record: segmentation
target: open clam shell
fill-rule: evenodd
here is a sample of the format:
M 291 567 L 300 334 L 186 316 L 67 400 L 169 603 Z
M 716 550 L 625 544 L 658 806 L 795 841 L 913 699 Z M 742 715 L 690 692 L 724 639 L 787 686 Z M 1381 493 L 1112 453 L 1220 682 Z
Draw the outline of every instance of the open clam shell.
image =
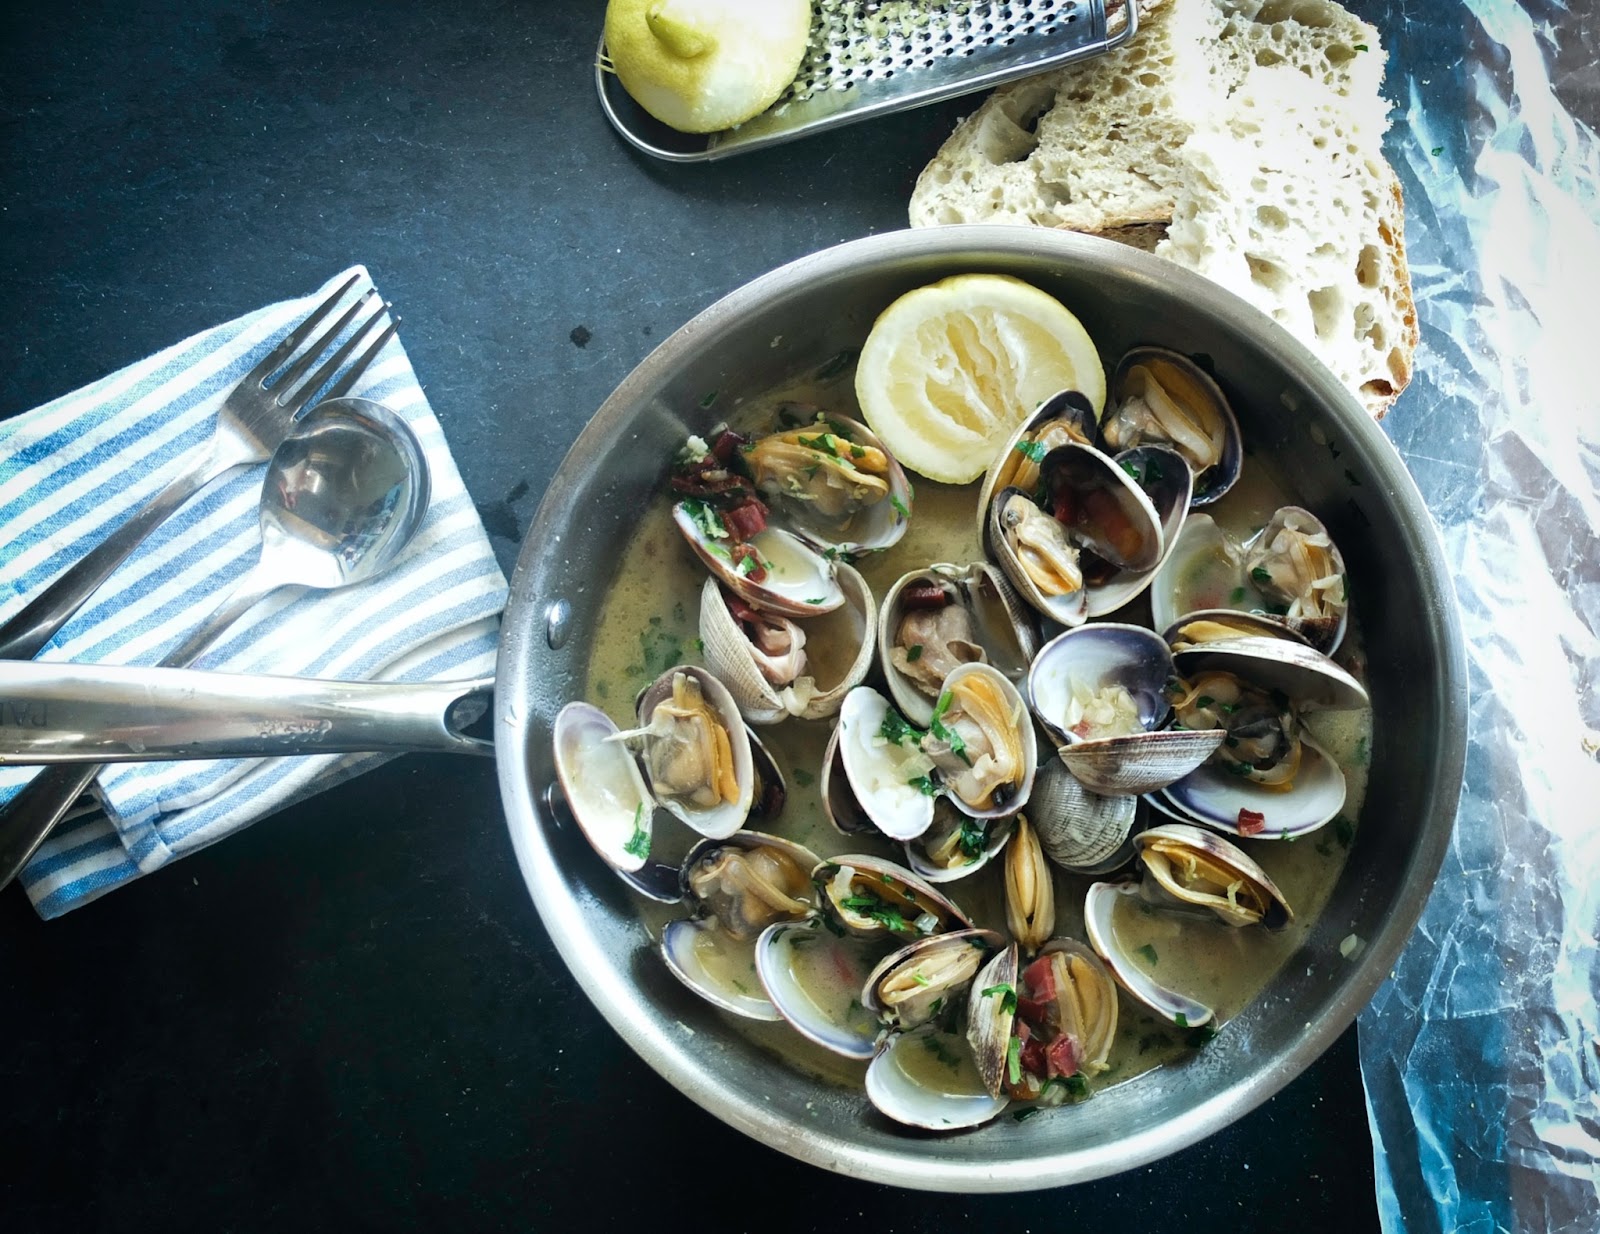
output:
M 796 421 L 748 444 L 744 456 L 761 494 L 783 526 L 817 551 L 848 559 L 894 546 L 904 534 L 911 516 L 914 494 L 903 468 L 870 428 L 857 420 L 792 403 L 784 408 L 779 418 Z
M 1295 639 L 1258 636 L 1242 636 L 1203 643 L 1172 654 L 1177 673 L 1187 679 L 1209 671 L 1229 672 L 1262 689 L 1282 691 L 1300 710 L 1353 710 L 1371 706 L 1366 687 L 1329 657 Z
M 866 854 L 848 854 L 824 860 L 812 873 L 819 887 L 823 909 L 848 934 L 868 939 L 898 938 L 908 940 L 974 927 L 966 913 L 933 885 L 898 863 Z
M 846 694 L 865 679 L 873 663 L 876 634 L 876 604 L 870 589 L 860 574 L 848 565 L 837 564 L 834 571 L 846 602 L 827 613 L 796 620 L 778 614 L 746 613 L 770 632 L 765 636 L 781 654 L 764 653 L 749 636 L 747 625 L 736 618 L 716 578 L 708 578 L 702 588 L 699 630 L 707 665 L 727 686 L 742 714 L 751 724 L 772 724 L 792 716 L 804 719 L 823 719 L 837 714 Z
M 1238 544 L 1206 514 L 1190 514 L 1149 589 L 1153 623 L 1157 629 L 1168 629 L 1183 616 L 1202 610 L 1236 609 L 1293 631 L 1320 651 L 1331 654 L 1341 642 L 1348 622 L 1348 598 L 1343 559 L 1319 519 L 1297 506 L 1278 509 L 1264 528 L 1247 542 Z
M 984 929 L 963 929 L 915 941 L 883 958 L 872 970 L 862 987 L 861 1002 L 892 1031 L 907 1031 L 926 1024 L 966 999 L 968 987 L 990 953 L 1004 945 L 1005 939 L 995 931 Z
M 1208 830 L 1180 824 L 1168 824 L 1148 829 L 1135 838 L 1140 860 L 1147 872 L 1140 891 L 1151 904 L 1171 904 L 1207 912 L 1234 928 L 1259 924 L 1270 931 L 1281 930 L 1295 918 L 1286 898 L 1266 872 L 1240 848 Z
M 975 818 L 997 818 L 1012 814 L 1023 806 L 1032 788 L 1037 766 L 1037 740 L 1026 703 L 1016 686 L 999 670 L 987 664 L 964 664 L 946 677 L 923 749 L 931 751 L 948 746 L 949 754 L 933 754 L 941 764 L 940 779 L 954 806 Z
M 554 761 L 558 780 L 572 817 L 593 849 L 628 883 L 652 899 L 673 903 L 680 897 L 676 868 L 650 858 L 656 803 L 632 754 L 612 739 L 620 730 L 604 712 L 589 703 L 576 701 L 566 704 L 557 715 L 553 733 Z
M 1245 547 L 1243 569 L 1256 592 L 1263 597 L 1286 625 L 1304 635 L 1319 650 L 1331 653 L 1342 640 L 1348 621 L 1349 602 L 1344 559 L 1320 519 L 1299 506 L 1285 506 L 1277 510 L 1262 531 Z
M 1224 739 L 1221 733 L 1162 728 L 1172 713 L 1164 689 L 1174 671 L 1172 656 L 1163 639 L 1142 627 L 1113 623 L 1096 623 L 1067 631 L 1042 648 L 1029 674 L 1028 689 L 1034 715 L 1059 742 L 1058 757 L 1088 790 L 1106 796 L 1148 793 L 1179 779 L 1204 762 Z
M 1017 429 L 987 469 L 980 487 L 978 503 L 978 533 L 980 541 L 985 533 L 984 519 L 995 493 L 1011 487 L 1030 494 L 1039 486 L 1039 463 L 1056 446 L 1072 443 L 1094 446 L 1099 434 L 1098 417 L 1089 399 L 1079 390 L 1060 391 L 1045 401 Z
M 690 850 L 679 873 L 685 900 L 694 907 L 694 917 L 669 923 L 662 932 L 661 953 L 669 970 L 701 997 L 732 1014 L 773 1022 L 781 1017 L 764 992 L 754 963 L 755 938 L 772 924 L 806 919 L 816 911 L 816 891 L 809 874 L 819 860 L 809 849 L 780 837 L 745 831 L 723 840 L 703 840 Z
M 1040 461 L 1038 487 L 1030 492 L 1011 485 L 993 493 L 983 513 L 984 547 L 1027 601 L 1063 625 L 1077 625 L 1087 618 L 1092 590 L 1116 579 L 1119 588 L 1132 577 L 1154 572 L 1166 550 L 1161 518 L 1144 491 L 1118 463 L 1092 446 L 1069 443 L 1055 447 Z
M 975 873 L 1004 851 L 1015 834 L 1014 817 L 993 819 L 975 819 L 959 810 L 944 797 L 936 798 L 933 824 L 920 836 L 903 844 L 907 866 L 927 881 L 936 884 L 958 880 Z
M 813 617 L 840 607 L 847 600 L 837 578 L 834 563 L 822 557 L 792 533 L 770 525 L 747 541 L 757 560 L 746 557 L 736 561 L 730 549 L 733 542 L 718 519 L 704 504 L 684 499 L 673 506 L 673 519 L 676 527 L 711 574 L 749 604 L 791 617 Z
M 917 749 L 914 734 L 901 725 L 885 697 L 865 685 L 849 692 L 842 705 L 833 745 L 834 757 L 828 760 L 828 781 L 825 798 L 830 816 L 841 830 L 854 830 L 863 816 L 887 837 L 902 841 L 913 840 L 929 829 L 934 817 L 933 794 L 939 791 L 928 777 L 933 763 Z M 900 736 L 891 740 L 886 731 Z
M 1171 447 L 1179 453 L 1194 474 L 1193 505 L 1205 505 L 1217 500 L 1236 483 L 1242 466 L 1242 438 L 1236 416 L 1218 384 L 1188 357 L 1165 348 L 1143 345 L 1130 350 L 1119 362 L 1109 383 L 1107 406 L 1100 428 L 1102 441 L 1110 453 L 1149 443 Z
M 640 728 L 608 738 L 640 752 L 654 799 L 701 835 L 722 839 L 742 828 L 754 801 L 755 773 L 748 732 L 729 691 L 708 670 L 696 665 L 679 665 L 667 670 L 640 694 L 637 710 Z M 692 680 L 708 717 L 708 739 L 704 746 L 690 738 L 701 730 L 695 727 L 686 738 L 678 726 L 665 718 L 677 713 L 682 697 L 694 694 L 685 684 Z
M 761 988 L 777 1013 L 804 1037 L 840 1056 L 861 1060 L 873 1058 L 882 1029 L 877 1017 L 863 1006 L 860 995 L 869 972 L 884 952 L 881 938 L 838 937 L 824 928 L 819 918 L 806 921 L 777 923 L 767 928 L 755 941 L 754 962 Z
M 1084 906 L 1085 931 L 1091 945 L 1119 985 L 1138 1001 L 1166 1020 L 1182 1028 L 1196 1028 L 1212 1022 L 1215 1013 L 1212 1008 L 1155 980 L 1136 956 L 1123 946 L 1115 928 L 1115 909 L 1120 899 L 1126 897 L 1139 898 L 1137 884 L 1096 882 L 1090 886 Z
M 1158 573 L 1161 563 L 1176 542 L 1190 508 L 1193 476 L 1180 455 L 1164 446 L 1149 444 L 1134 447 L 1116 455 L 1114 460 L 1144 492 L 1157 516 L 1161 529 L 1162 555 L 1153 566 L 1142 569 L 1124 569 L 1088 588 L 1088 614 L 1091 619 L 1107 615 L 1123 608 L 1146 591 Z
M 1188 775 L 1149 796 L 1151 803 L 1180 821 L 1199 824 L 1242 837 L 1258 839 L 1294 839 L 1326 825 L 1338 815 L 1346 799 L 1346 777 L 1334 759 L 1310 738 L 1301 736 L 1302 754 L 1291 790 L 1264 786 L 1208 762 Z
M 911 1032 L 895 1033 L 887 1037 L 866 1072 L 865 1085 L 868 1098 L 881 1113 L 900 1124 L 932 1131 L 945 1131 L 977 1126 L 994 1119 L 1011 1103 L 1005 1096 L 992 1096 L 986 1091 L 967 1040 L 929 1025 Z
M 964 565 L 937 563 L 902 576 L 891 588 L 882 605 L 878 628 L 879 662 L 894 703 L 912 724 L 927 727 L 945 675 L 960 663 L 981 660 L 992 664 L 1014 682 L 1021 683 L 1040 644 L 1034 617 L 1002 572 L 983 562 Z

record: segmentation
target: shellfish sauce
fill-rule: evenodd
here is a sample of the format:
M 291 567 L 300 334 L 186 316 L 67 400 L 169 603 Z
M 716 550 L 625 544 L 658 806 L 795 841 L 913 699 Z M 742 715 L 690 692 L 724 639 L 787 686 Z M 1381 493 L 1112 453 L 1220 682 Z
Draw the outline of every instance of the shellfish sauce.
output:
M 1371 719 L 1366 711 L 1313 713 L 1305 719 L 1314 738 L 1339 762 L 1347 777 L 1347 798 L 1340 818 L 1298 841 L 1242 841 L 1242 846 L 1268 872 L 1295 911 L 1295 921 L 1276 934 L 1152 910 L 1120 896 L 1113 929 L 1157 980 L 1213 1007 L 1220 1030 L 1256 996 L 1305 941 L 1343 869 L 1365 791 Z M 671 496 L 662 485 L 621 556 L 595 632 L 588 665 L 586 697 L 624 727 L 634 723 L 633 700 L 638 691 L 675 663 L 699 663 L 698 610 L 705 573 L 670 520 Z M 789 796 L 780 817 L 760 827 L 805 845 L 824 858 L 852 852 L 873 853 L 904 863 L 904 850 L 882 838 L 837 833 L 823 812 L 817 781 L 832 723 L 791 719 L 756 730 L 785 776 Z M 914 477 L 916 499 L 904 538 L 892 548 L 856 561 L 878 604 L 899 576 L 934 562 L 965 563 L 982 559 L 976 508 L 978 485 L 949 486 Z M 1201 1049 L 1210 1030 L 1186 1031 L 1155 1016 L 1125 994 L 1119 995 L 1119 1028 L 1106 1073 L 1089 1081 L 1089 1094 Z M 749 434 L 771 431 L 780 405 L 805 403 L 830 414 L 858 418 L 851 367 L 823 382 L 812 378 L 783 385 L 739 407 L 729 418 L 733 428 Z M 707 1009 L 736 1031 L 801 1070 L 860 1090 L 866 1066 L 827 1052 L 783 1024 L 752 1021 Z M 1249 456 L 1237 486 L 1206 510 L 1224 531 L 1242 542 L 1264 526 L 1274 509 L 1293 500 L 1260 457 Z M 1001 859 L 970 876 L 940 886 L 979 925 L 1005 932 Z M 1083 940 L 1082 903 L 1091 879 L 1056 869 L 1057 934 Z M 655 857 L 677 863 L 697 837 L 665 812 L 658 812 L 653 839 Z M 819 678 L 836 681 L 850 661 L 847 650 L 828 648 L 821 629 L 815 631 Z M 684 909 L 635 897 L 641 919 L 653 939 Z M 1336 659 L 1362 678 L 1361 634 L 1354 613 Z M 1149 604 L 1142 596 L 1109 619 L 1150 625 Z M 841 989 L 827 994 L 829 1002 L 858 1006 L 859 992 Z M 945 1069 L 930 1051 L 929 1065 Z

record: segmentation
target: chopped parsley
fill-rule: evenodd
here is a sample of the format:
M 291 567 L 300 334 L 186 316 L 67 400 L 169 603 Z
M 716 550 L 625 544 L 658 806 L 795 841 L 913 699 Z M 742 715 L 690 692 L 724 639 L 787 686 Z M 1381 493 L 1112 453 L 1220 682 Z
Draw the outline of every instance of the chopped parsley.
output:
M 1156 966 L 1158 962 L 1158 955 L 1156 949 L 1152 944 L 1147 943 L 1138 947 L 1138 953 L 1152 967 Z
M 906 650 L 906 658 L 908 663 L 915 663 L 921 658 L 924 648 L 922 644 L 913 644 Z
M 962 1060 L 960 1056 L 946 1047 L 938 1037 L 930 1035 L 921 1039 L 923 1047 L 941 1063 L 952 1070 L 959 1069 Z
M 933 797 L 938 796 L 941 790 L 939 784 L 930 777 L 924 775 L 907 780 L 908 785 L 916 788 L 926 796 Z
M 797 783 L 802 787 L 810 787 L 814 782 L 814 776 L 810 772 L 803 769 L 795 769 L 792 774 Z
M 708 539 L 728 539 L 729 534 L 719 515 L 704 502 L 694 498 L 687 498 L 680 505 L 703 536 Z
M 1344 574 L 1340 574 L 1341 586 L 1341 602 L 1347 603 L 1349 599 L 1349 589 L 1348 576 Z
M 1189 1026 L 1186 1015 L 1182 1012 L 1176 1013 L 1174 1022 L 1178 1028 L 1188 1028 Z
M 1014 987 L 1008 983 L 1001 983 L 986 988 L 981 991 L 981 996 L 986 998 L 998 995 L 1000 999 L 1000 1008 L 1003 1013 L 1015 1013 L 1017 1006 L 1017 997 Z
M 1271 583 L 1271 576 L 1268 570 L 1260 565 L 1251 570 L 1251 577 L 1258 584 L 1266 585 Z
M 1138 466 L 1135 464 L 1126 460 L 1119 460 L 1120 466 L 1135 482 L 1142 483 L 1143 476 Z
M 1013 1036 L 1008 1040 L 1007 1051 L 1007 1074 L 1009 1081 L 1012 1085 L 1020 1084 L 1021 1077 L 1020 1051 L 1022 1043 L 1019 1037 Z
M 908 924 L 901 910 L 873 893 L 866 891 L 860 891 L 841 901 L 841 906 L 877 922 L 893 932 L 901 933 L 908 930 Z
M 909 724 L 901 714 L 890 706 L 886 711 L 879 730 L 879 736 L 893 744 L 915 746 L 920 740 L 921 732 Z
M 852 459 L 860 459 L 865 457 L 866 453 L 865 449 L 859 446 L 852 444 L 850 450 Z
M 827 455 L 834 458 L 840 457 L 833 444 L 834 440 L 830 433 L 823 432 L 809 439 L 802 434 L 797 436 L 797 441 L 799 445 Z
M 633 820 L 633 834 L 624 847 L 623 851 L 631 856 L 643 859 L 649 855 L 650 847 L 650 836 L 642 825 L 645 807 L 641 801 L 636 807 Z
M 1370 50 L 1368 45 L 1359 43 L 1353 45 L 1353 49 L 1358 52 L 1366 52 Z
M 1230 602 L 1236 604 L 1243 602 L 1245 598 L 1245 588 L 1241 587 L 1237 587 L 1232 592 L 1230 596 Z
M 1047 453 L 1046 449 L 1042 443 L 1030 440 L 1022 440 L 1017 443 L 1014 449 L 1035 463 L 1041 462 Z
M 1341 813 L 1334 818 L 1335 835 L 1341 847 L 1348 849 L 1352 844 L 1355 833 L 1355 826 L 1353 822 Z
M 705 409 L 711 407 L 718 398 L 718 391 L 713 390 L 705 395 L 700 402 L 700 408 Z
M 898 495 L 890 494 L 890 502 L 897 514 L 903 519 L 909 520 L 911 514 L 910 510 Z
M 1042 1107 L 1038 1106 L 1031 1106 L 1013 1112 L 1012 1116 L 1013 1120 L 1019 1123 L 1024 1121 L 1038 1114 L 1042 1111 Z
M 912 978 L 918 985 L 926 987 L 930 984 L 929 979 L 919 971 L 912 974 Z
M 1215 701 L 1211 696 L 1201 696 L 1195 700 L 1197 707 L 1206 708 L 1213 706 Z
M 967 858 L 975 860 L 982 854 L 987 835 L 987 825 L 982 821 L 962 816 L 957 842 L 960 850 Z
M 1443 154 L 1444 150 L 1444 146 L 1443 145 L 1432 147 L 1430 153 L 1432 157 L 1437 157 Z

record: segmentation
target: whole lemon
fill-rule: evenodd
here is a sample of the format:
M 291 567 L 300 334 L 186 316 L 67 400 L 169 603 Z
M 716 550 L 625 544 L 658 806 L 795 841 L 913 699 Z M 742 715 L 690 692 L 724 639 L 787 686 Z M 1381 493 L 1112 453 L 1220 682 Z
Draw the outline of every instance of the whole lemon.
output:
M 795 77 L 807 47 L 812 17 L 811 0 L 608 0 L 604 29 L 607 55 L 625 91 L 649 113 L 676 130 L 694 133 L 714 132 L 734 126 L 762 112 L 779 98 Z

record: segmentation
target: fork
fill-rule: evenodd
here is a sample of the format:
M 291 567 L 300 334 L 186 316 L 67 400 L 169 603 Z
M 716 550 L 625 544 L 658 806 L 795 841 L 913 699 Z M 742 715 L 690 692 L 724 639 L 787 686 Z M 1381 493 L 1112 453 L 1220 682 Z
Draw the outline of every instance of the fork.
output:
M 151 533 L 187 501 L 219 477 L 235 469 L 267 460 L 293 427 L 297 416 L 348 360 L 365 335 L 392 306 L 381 302 L 334 354 L 302 383 L 312 365 L 376 293 L 372 287 L 363 292 L 276 382 L 266 382 L 291 359 L 361 276 L 353 273 L 239 382 L 223 402 L 214 434 L 188 467 L 111 535 L 60 576 L 0 628 L 0 659 L 31 659 Z M 399 327 L 397 317 L 372 342 L 328 392 L 327 398 L 343 397 Z

